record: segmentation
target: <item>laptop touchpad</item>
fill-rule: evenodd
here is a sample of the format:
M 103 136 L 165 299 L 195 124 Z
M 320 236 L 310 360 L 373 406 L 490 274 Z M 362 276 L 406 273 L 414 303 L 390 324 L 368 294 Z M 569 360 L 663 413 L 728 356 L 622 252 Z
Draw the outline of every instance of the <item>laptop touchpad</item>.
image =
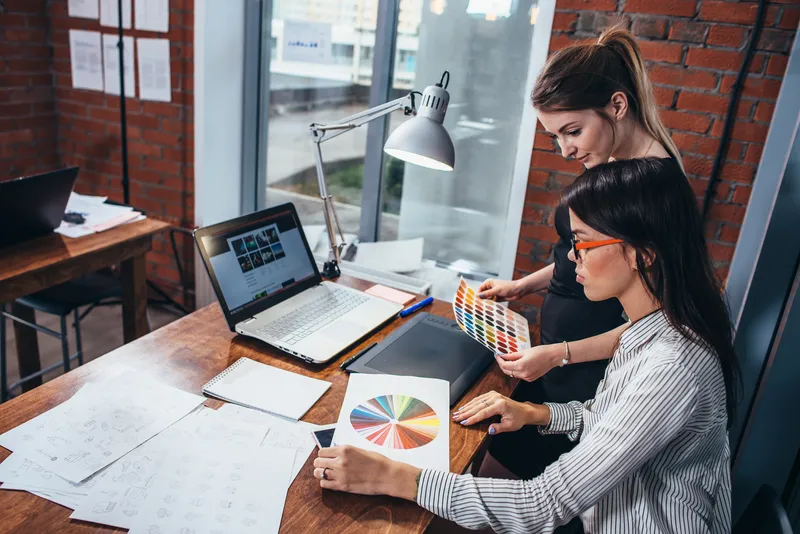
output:
M 325 340 L 333 342 L 337 344 L 342 343 L 352 344 L 366 333 L 365 325 L 345 320 L 341 320 L 335 322 L 321 331 L 319 335 L 324 336 Z

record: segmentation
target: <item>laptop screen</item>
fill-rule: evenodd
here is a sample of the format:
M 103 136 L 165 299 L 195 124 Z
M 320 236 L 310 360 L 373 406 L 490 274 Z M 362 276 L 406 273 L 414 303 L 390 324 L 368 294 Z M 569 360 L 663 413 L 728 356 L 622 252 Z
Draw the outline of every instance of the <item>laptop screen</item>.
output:
M 232 316 L 239 313 L 269 297 L 277 296 L 316 275 L 315 265 L 304 243 L 301 227 L 291 210 L 271 214 L 267 217 L 216 233 L 201 237 L 202 242 L 226 305 Z

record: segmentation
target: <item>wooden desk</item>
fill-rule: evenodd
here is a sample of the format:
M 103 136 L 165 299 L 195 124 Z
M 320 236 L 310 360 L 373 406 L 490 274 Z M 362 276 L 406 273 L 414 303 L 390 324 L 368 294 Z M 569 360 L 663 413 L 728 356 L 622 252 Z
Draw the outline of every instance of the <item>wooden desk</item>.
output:
M 333 385 L 302 419 L 317 424 L 335 423 L 346 391 L 348 376 L 338 369 L 346 354 L 322 366 L 314 366 L 284 354 L 256 340 L 236 335 L 229 331 L 218 304 L 213 304 L 97 359 L 0 406 L 0 432 L 4 432 L 65 401 L 88 381 L 101 380 L 123 367 L 134 369 L 160 382 L 200 395 L 202 385 L 243 356 L 291 371 L 331 381 Z M 281 533 L 332 532 L 385 532 L 400 533 L 423 532 L 434 516 L 411 502 L 380 496 L 367 497 L 322 490 L 313 475 L 311 463 L 317 454 L 313 453 L 290 488 L 285 506 L 281 528 Z M 45 532 L 93 533 L 119 530 L 67 519 L 71 511 L 25 492 L 0 491 L 0 508 L 3 512 L 0 533 Z M 466 428 L 450 422 L 450 471 L 462 473 L 487 436 L 487 424 Z M 496 366 L 491 366 L 459 403 L 493 389 L 508 396 L 516 382 L 502 374 Z M 351 354 L 371 343 L 382 339 L 408 319 L 397 319 L 353 348 Z M 437 301 L 427 311 L 452 318 L 452 308 L 448 303 Z M 340 282 L 363 290 L 372 284 L 343 276 Z M 217 408 L 222 402 L 210 399 L 205 404 Z M 0 458 L 5 459 L 7 452 L 0 447 Z
M 148 330 L 146 311 L 147 298 L 145 255 L 152 247 L 152 235 L 171 227 L 168 223 L 149 218 L 142 221 L 120 226 L 101 233 L 73 239 L 55 233 L 9 247 L 0 249 L 0 303 L 11 303 L 11 314 L 32 323 L 36 322 L 33 309 L 13 303 L 15 299 L 25 296 L 116 264 L 121 264 L 121 274 L 123 287 L 123 335 L 126 343 L 145 335 Z M 18 353 L 20 376 L 25 376 L 41 370 L 36 333 L 33 329 L 14 322 Z M 23 385 L 23 390 L 27 391 L 41 384 L 40 377 Z

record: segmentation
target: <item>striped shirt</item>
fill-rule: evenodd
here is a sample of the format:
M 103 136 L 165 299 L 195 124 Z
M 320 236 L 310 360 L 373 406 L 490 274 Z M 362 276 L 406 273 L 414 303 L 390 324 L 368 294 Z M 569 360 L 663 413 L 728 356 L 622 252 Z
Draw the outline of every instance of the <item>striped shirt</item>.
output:
M 688 340 L 669 324 L 663 311 L 657 311 L 634 323 L 623 335 L 603 380 L 599 384 L 595 398 L 584 403 L 549 404 L 552 419 L 542 433 L 565 434 L 580 444 L 547 467 L 542 475 L 527 481 L 478 478 L 424 469 L 419 482 L 417 502 L 430 511 L 470 529 L 490 527 L 499 532 L 548 532 L 580 515 L 586 534 L 613 533 L 730 533 L 730 454 L 727 432 L 726 395 L 721 367 L 714 352 L 699 342 Z

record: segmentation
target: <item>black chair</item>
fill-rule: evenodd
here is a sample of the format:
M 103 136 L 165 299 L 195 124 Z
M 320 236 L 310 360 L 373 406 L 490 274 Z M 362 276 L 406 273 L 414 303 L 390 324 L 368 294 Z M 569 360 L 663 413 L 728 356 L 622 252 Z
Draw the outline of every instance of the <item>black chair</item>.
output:
M 108 298 L 121 298 L 122 286 L 119 280 L 110 274 L 100 273 L 93 273 L 81 278 L 20 298 L 16 302 L 38 311 L 58 316 L 60 320 L 60 333 L 40 325 L 27 322 L 6 311 L 5 304 L 0 304 L 0 402 L 7 400 L 13 389 L 62 365 L 65 373 L 70 370 L 70 362 L 77 359 L 79 365 L 83 365 L 83 357 L 80 327 L 80 322 L 89 310 L 80 315 L 79 308 L 85 306 L 93 306 Z M 61 340 L 63 361 L 26 376 L 14 383 L 9 385 L 7 381 L 6 348 L 6 318 L 20 323 Z M 72 314 L 76 340 L 76 354 L 69 355 L 67 317 Z
M 733 529 L 732 534 L 793 534 L 793 530 L 786 512 L 775 490 L 770 485 L 763 485 L 757 492 Z

